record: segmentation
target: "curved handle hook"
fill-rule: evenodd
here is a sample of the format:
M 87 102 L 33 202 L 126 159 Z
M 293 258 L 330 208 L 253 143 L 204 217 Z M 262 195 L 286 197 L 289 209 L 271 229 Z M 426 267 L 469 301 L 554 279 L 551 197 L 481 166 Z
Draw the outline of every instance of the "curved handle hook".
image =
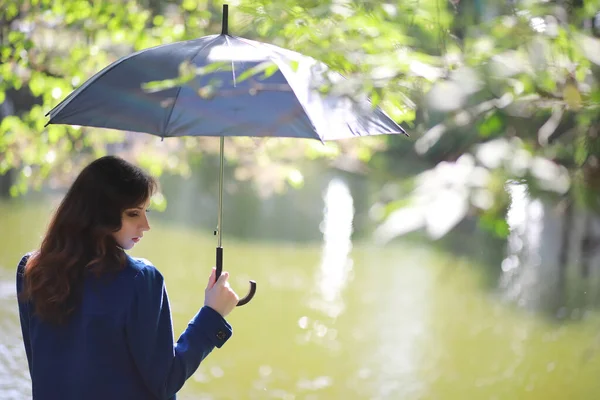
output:
M 254 280 L 250 280 L 250 289 L 247 295 L 239 300 L 237 306 L 242 306 L 250 302 L 254 296 L 256 292 L 256 283 Z M 216 247 L 216 279 L 218 279 L 222 273 L 223 253 L 223 247 Z

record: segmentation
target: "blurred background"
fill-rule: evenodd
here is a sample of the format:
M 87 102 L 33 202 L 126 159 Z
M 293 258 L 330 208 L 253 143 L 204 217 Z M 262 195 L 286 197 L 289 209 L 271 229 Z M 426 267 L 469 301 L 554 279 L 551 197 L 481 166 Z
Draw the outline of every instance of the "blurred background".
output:
M 229 33 L 282 46 L 319 59 L 346 76 L 349 90 L 368 94 L 412 136 L 367 137 L 324 144 L 307 140 L 235 138 L 226 139 L 224 226 L 225 269 L 232 273 L 232 285 L 243 296 L 250 278 L 259 283 L 255 300 L 230 314 L 235 334 L 225 347 L 211 354 L 180 392 L 181 399 L 527 399 L 597 399 L 600 392 L 600 217 L 600 1 L 444 0 L 385 1 L 377 0 L 231 0 Z M 204 287 L 214 259 L 218 180 L 218 138 L 157 139 L 149 135 L 60 125 L 45 126 L 45 113 L 93 74 L 121 56 L 152 46 L 221 32 L 221 1 L 205 0 L 1 0 L 0 5 L 0 399 L 31 399 L 30 384 L 14 294 L 15 269 L 22 255 L 38 246 L 51 215 L 72 179 L 86 163 L 104 154 L 116 154 L 139 164 L 161 179 L 161 192 L 153 200 L 151 219 L 153 229 L 131 253 L 149 259 L 165 274 L 177 335 L 203 303 Z

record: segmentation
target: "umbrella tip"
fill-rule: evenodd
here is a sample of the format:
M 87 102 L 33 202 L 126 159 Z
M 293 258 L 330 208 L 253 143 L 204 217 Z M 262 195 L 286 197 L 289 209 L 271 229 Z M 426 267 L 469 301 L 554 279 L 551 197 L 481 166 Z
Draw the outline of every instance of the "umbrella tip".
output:
M 222 30 L 221 34 L 224 35 L 228 35 L 228 4 L 223 4 L 223 8 L 222 25 Z

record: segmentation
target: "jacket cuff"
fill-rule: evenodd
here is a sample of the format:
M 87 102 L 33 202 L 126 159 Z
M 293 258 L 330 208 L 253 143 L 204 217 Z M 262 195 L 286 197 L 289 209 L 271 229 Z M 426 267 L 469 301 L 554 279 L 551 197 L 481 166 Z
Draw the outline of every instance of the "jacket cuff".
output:
M 216 348 L 221 348 L 226 341 L 231 337 L 233 333 L 232 328 L 228 322 L 217 312 L 213 309 L 207 306 L 203 306 L 198 313 L 192 320 L 190 323 L 205 334 Z

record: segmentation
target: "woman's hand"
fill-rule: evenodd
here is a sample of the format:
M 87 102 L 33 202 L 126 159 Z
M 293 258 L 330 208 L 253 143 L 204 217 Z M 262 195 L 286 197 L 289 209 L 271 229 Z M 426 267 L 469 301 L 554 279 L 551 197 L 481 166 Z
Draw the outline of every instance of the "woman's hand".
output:
M 208 284 L 205 290 L 205 305 L 217 311 L 221 316 L 226 317 L 236 306 L 239 300 L 238 296 L 228 283 L 229 273 L 224 271 L 215 283 L 216 273 L 216 268 L 213 267 L 212 272 L 209 278 Z

